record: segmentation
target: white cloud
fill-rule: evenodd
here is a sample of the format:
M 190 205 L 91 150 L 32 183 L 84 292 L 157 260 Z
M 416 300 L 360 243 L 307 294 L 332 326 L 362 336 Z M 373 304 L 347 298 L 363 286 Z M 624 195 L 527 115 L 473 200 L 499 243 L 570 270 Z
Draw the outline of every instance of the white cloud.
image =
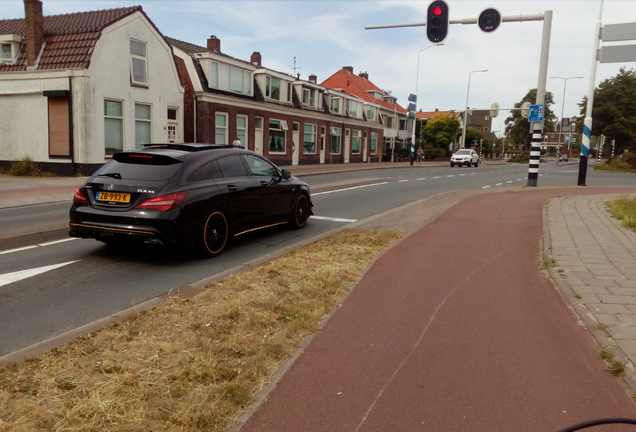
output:
M 130 2 L 118 0 L 43 0 L 45 15 L 122 7 L 141 4 L 148 15 L 165 35 L 204 46 L 211 34 L 221 38 L 222 52 L 248 61 L 252 52 L 259 51 L 266 67 L 292 74 L 294 56 L 302 79 L 316 73 L 319 83 L 344 66 L 353 66 L 356 73 L 364 71 L 378 87 L 389 90 L 405 105 L 407 94 L 415 92 L 418 51 L 430 45 L 424 27 L 413 27 L 365 31 L 364 26 L 374 25 L 424 22 L 429 2 L 384 0 L 280 1 L 261 0 L 251 1 L 232 0 L 188 1 L 134 0 Z M 509 108 L 537 85 L 543 21 L 503 23 L 493 34 L 483 34 L 476 25 L 451 24 L 445 46 L 428 49 L 420 54 L 420 71 L 418 83 L 419 107 L 424 110 L 463 109 L 466 100 L 469 71 L 486 69 L 490 72 L 471 75 L 470 107 L 489 107 L 493 101 Z M 448 0 L 451 19 L 476 18 L 481 11 L 494 6 L 505 16 L 540 14 L 552 9 L 553 15 L 548 76 L 582 76 L 586 78 L 567 80 L 565 116 L 577 115 L 579 111 L 577 104 L 588 92 L 595 24 L 599 16 L 600 0 L 507 1 L 481 0 Z M 633 22 L 636 15 L 636 0 L 604 0 L 603 24 Z M 22 18 L 24 13 L 23 0 L 2 0 L 3 18 Z M 598 65 L 596 84 L 615 75 L 621 67 L 636 68 L 636 63 Z M 554 111 L 560 113 L 563 96 L 563 80 L 548 79 L 547 90 L 553 92 L 555 101 Z M 502 112 L 494 125 L 495 130 L 508 113 Z

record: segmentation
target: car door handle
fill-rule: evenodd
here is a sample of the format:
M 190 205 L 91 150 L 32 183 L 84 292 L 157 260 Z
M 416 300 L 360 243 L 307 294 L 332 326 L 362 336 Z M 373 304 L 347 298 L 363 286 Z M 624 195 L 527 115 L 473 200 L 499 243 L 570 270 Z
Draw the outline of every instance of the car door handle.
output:
M 235 185 L 227 185 L 228 190 L 232 192 L 238 191 L 239 189 L 239 187 Z
M 260 185 L 264 187 L 269 186 L 270 182 L 265 181 L 261 180 L 260 183 Z

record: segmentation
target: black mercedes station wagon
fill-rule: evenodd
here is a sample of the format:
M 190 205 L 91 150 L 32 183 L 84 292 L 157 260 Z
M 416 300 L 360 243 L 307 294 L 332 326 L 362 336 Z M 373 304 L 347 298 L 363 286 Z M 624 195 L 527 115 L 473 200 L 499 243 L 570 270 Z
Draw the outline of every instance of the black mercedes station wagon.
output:
M 151 144 L 139 149 L 117 153 L 76 191 L 70 211 L 70 237 L 91 238 L 107 243 L 139 242 L 153 245 L 194 247 L 206 256 L 215 256 L 223 251 L 231 237 L 262 228 L 285 224 L 297 229 L 305 226 L 312 211 L 312 204 L 308 185 L 258 154 L 238 147 L 204 144 Z

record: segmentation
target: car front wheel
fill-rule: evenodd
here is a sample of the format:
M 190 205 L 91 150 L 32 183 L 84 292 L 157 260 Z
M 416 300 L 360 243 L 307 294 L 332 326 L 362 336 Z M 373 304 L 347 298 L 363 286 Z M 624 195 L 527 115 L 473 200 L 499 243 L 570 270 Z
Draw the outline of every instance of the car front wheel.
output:
M 224 213 L 219 210 L 213 210 L 206 218 L 203 224 L 200 241 L 200 249 L 203 255 L 210 257 L 220 254 L 224 249 L 227 244 L 229 236 L 229 226 L 228 221 Z
M 454 167 L 454 163 L 450 163 L 450 167 Z
M 294 205 L 291 216 L 290 220 L 290 224 L 294 229 L 298 229 L 303 228 L 306 224 L 309 217 L 310 210 L 309 205 L 309 200 L 305 194 L 300 194 L 297 198 Z
M 478 167 L 479 163 L 479 161 L 477 161 L 474 163 L 474 167 Z

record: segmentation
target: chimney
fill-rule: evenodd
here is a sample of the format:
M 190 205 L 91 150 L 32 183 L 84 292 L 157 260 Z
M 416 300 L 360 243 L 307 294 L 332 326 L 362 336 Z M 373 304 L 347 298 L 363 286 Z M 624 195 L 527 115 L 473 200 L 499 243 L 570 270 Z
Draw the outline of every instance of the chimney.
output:
M 26 47 L 27 59 L 27 66 L 34 66 L 40 52 L 43 42 L 44 29 L 43 28 L 43 21 L 42 2 L 39 0 L 24 0 L 25 12 Z
M 344 70 L 350 73 L 351 74 L 353 74 L 353 67 L 351 66 L 346 66 L 342 68 L 344 69 L 342 70 Z
M 250 62 L 255 65 L 261 67 L 261 63 L 262 59 L 260 52 L 253 52 L 252 56 L 251 54 Z
M 220 45 L 221 44 L 220 39 L 219 39 L 214 35 L 212 35 L 207 41 L 207 48 L 216 52 L 221 52 Z
M 368 81 L 369 77 L 368 73 L 366 72 L 362 73 L 362 72 L 358 75 Z
M 309 81 L 315 84 L 317 83 L 317 76 L 314 74 L 308 76 L 309 80 Z

